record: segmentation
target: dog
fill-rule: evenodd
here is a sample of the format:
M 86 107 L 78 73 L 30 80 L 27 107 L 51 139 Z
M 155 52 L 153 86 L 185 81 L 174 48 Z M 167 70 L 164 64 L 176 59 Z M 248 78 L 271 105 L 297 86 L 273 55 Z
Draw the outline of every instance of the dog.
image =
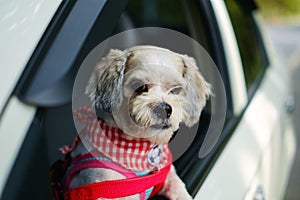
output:
M 167 145 L 175 131 L 179 130 L 179 126 L 182 122 L 189 128 L 198 122 L 202 110 L 211 92 L 211 86 L 205 80 L 199 71 L 194 59 L 186 55 L 182 55 L 160 47 L 152 46 L 135 46 L 124 50 L 113 49 L 98 63 L 91 76 L 86 89 L 86 93 L 89 97 L 95 110 L 94 123 L 89 123 L 89 128 L 85 129 L 85 134 L 82 134 L 79 141 L 69 149 L 72 158 L 92 152 L 96 152 L 96 157 L 106 158 L 111 162 L 131 172 L 150 174 L 154 171 L 159 171 L 172 162 L 170 152 Z M 68 189 L 79 187 L 88 184 L 110 180 L 127 179 L 127 175 L 117 170 L 106 168 L 84 168 L 69 178 Z M 157 194 L 172 200 L 188 200 L 192 198 L 187 191 L 183 182 L 176 173 L 173 164 Z M 147 199 L 150 195 L 139 193 L 120 198 L 126 200 Z M 86 107 L 76 112 L 79 118 L 93 111 Z M 110 144 L 107 144 L 106 139 L 110 140 Z M 104 165 L 110 165 L 106 160 Z M 118 156 L 115 154 L 123 154 Z

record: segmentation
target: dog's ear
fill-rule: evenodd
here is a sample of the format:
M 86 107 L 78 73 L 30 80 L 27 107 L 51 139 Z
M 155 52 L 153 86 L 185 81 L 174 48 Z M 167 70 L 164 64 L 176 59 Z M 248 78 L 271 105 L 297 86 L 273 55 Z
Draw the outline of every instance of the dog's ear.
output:
M 184 64 L 183 75 L 183 76 L 187 83 L 186 92 L 188 103 L 187 107 L 186 108 L 187 114 L 186 119 L 184 119 L 185 124 L 189 127 L 193 126 L 196 122 L 197 123 L 200 117 L 201 112 L 206 103 L 207 98 L 212 94 L 211 91 L 211 87 L 209 83 L 207 83 L 199 71 L 198 67 L 197 67 L 195 59 L 186 55 L 181 55 Z
M 107 56 L 102 59 L 96 67 L 92 75 L 86 88 L 86 94 L 88 94 L 92 102 L 96 109 L 99 109 L 111 113 L 117 109 L 120 105 L 123 99 L 123 93 L 122 89 L 125 67 L 126 63 L 131 53 L 126 53 L 119 50 L 111 49 Z

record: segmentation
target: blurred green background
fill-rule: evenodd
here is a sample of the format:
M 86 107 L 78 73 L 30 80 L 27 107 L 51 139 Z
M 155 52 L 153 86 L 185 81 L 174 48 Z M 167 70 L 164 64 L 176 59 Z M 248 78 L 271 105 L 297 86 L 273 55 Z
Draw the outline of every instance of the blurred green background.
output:
M 300 0 L 255 0 L 259 7 L 264 18 L 268 19 L 267 20 L 276 22 L 284 21 L 288 20 L 294 22 L 300 21 Z

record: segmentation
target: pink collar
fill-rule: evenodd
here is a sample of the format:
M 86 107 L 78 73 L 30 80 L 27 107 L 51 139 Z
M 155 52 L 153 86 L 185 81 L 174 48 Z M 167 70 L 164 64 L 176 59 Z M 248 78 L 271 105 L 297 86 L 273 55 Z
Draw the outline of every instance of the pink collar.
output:
M 169 155 L 171 154 L 167 144 L 163 145 L 155 145 L 151 144 L 148 140 L 142 139 L 137 140 L 135 139 L 129 140 L 125 138 L 123 131 L 117 128 L 110 126 L 102 120 L 98 120 L 93 110 L 88 106 L 83 106 L 73 111 L 73 114 L 76 120 L 77 121 L 86 125 L 84 129 L 80 131 L 79 135 L 85 134 L 89 134 L 89 141 L 93 146 L 96 149 L 110 159 L 126 168 L 134 171 L 145 172 L 149 172 L 162 169 L 163 168 L 172 162 Z M 78 136 L 73 143 L 69 146 L 65 146 L 60 149 L 62 153 L 68 153 L 75 147 L 78 142 Z

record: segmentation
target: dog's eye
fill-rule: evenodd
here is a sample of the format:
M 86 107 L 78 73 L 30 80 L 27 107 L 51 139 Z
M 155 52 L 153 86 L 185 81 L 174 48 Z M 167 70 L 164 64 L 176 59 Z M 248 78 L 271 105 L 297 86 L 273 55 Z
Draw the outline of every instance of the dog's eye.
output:
M 148 86 L 145 84 L 141 86 L 136 89 L 135 88 L 135 93 L 140 94 L 146 92 L 148 92 Z
M 144 92 L 147 92 L 148 90 L 148 85 L 139 80 L 135 80 L 137 81 L 133 81 L 130 85 L 131 88 L 135 93 L 140 94 Z
M 177 94 L 181 93 L 181 92 L 183 88 L 179 86 L 177 86 L 173 88 L 169 91 L 173 94 Z

